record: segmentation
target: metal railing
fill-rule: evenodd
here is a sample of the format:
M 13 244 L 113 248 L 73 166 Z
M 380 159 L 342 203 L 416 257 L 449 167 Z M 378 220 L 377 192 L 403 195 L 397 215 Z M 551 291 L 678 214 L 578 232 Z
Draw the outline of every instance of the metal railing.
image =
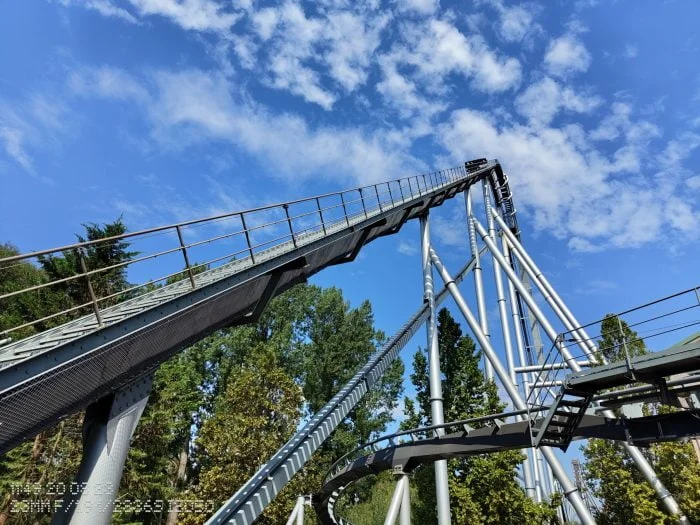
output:
M 682 338 L 687 337 L 700 330 L 700 287 L 694 287 L 615 314 L 616 320 L 612 320 L 603 332 L 603 324 L 608 316 L 577 328 L 586 330 L 590 335 L 590 341 L 597 348 L 599 355 L 605 356 L 608 362 L 626 361 L 631 367 L 631 360 L 643 346 L 646 351 L 663 350 L 678 343 Z M 560 333 L 542 362 L 520 370 L 527 378 L 531 373 L 534 378 L 528 385 L 529 389 L 527 404 L 531 410 L 541 411 L 542 407 L 552 405 L 564 383 L 565 379 L 572 371 L 562 355 L 562 350 L 567 352 L 582 368 L 597 365 L 589 361 L 589 357 L 580 347 L 572 330 Z M 646 342 L 653 342 L 653 347 L 646 347 Z
M 49 280 L 45 275 L 29 286 L 7 289 L 0 295 L 0 309 L 6 308 L 10 301 L 29 297 L 44 298 L 54 291 L 65 294 L 67 286 L 79 291 L 80 302 L 43 312 L 39 319 L 24 318 L 0 330 L 0 345 L 70 321 L 84 314 L 92 315 L 97 328 L 111 322 L 107 310 L 116 304 L 146 294 L 163 285 L 182 280 L 188 284 L 178 283 L 174 292 L 183 293 L 212 281 L 202 276 L 218 268 L 232 264 L 241 269 L 268 258 L 283 249 L 292 249 L 335 232 L 409 201 L 419 198 L 431 191 L 469 176 L 463 166 L 307 198 L 182 222 L 64 246 L 0 258 L 0 282 L 8 271 L 29 264 L 39 269 L 42 260 L 53 257 L 69 258 L 73 266 L 71 274 Z M 106 249 L 125 243 L 135 254 L 127 259 L 102 267 L 94 267 L 88 254 L 89 250 Z M 136 281 L 121 289 L 115 289 L 99 284 L 111 272 L 123 275 L 126 281 Z

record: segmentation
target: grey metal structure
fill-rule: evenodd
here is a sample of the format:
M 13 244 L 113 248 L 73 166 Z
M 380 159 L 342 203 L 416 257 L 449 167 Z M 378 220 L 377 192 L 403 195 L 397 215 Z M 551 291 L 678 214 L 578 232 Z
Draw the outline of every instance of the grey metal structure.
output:
M 442 384 L 440 365 L 440 356 L 438 344 L 437 315 L 433 291 L 433 268 L 430 257 L 431 244 L 428 217 L 427 213 L 420 217 L 421 243 L 421 259 L 424 283 L 424 302 L 428 304 L 429 317 L 426 324 L 429 372 L 429 387 L 431 410 L 431 421 L 435 426 L 444 424 Z M 449 525 L 451 521 L 448 480 L 447 462 L 443 459 L 434 463 L 435 477 L 438 525 Z M 478 259 L 479 254 L 475 252 L 475 263 Z
M 580 435 L 587 421 L 600 432 L 612 425 L 591 424 L 583 404 L 547 419 L 544 401 L 563 381 L 542 381 L 543 370 L 580 372 L 580 363 L 595 362 L 596 348 L 519 243 L 519 230 L 508 180 L 497 161 L 478 159 L 461 167 L 345 191 L 92 241 L 0 259 L 0 269 L 56 253 L 74 252 L 80 264 L 73 276 L 1 294 L 0 302 L 22 294 L 39 293 L 51 286 L 83 283 L 89 302 L 11 328 L 0 334 L 0 453 L 81 408 L 89 406 L 85 436 L 85 455 L 80 475 L 86 492 L 53 520 L 57 523 L 82 523 L 83 508 L 92 504 L 91 488 L 98 482 L 118 484 L 130 439 L 147 395 L 147 381 L 138 383 L 168 357 L 220 327 L 255 322 L 271 298 L 326 267 L 353 261 L 364 245 L 381 236 L 396 233 L 409 219 L 420 218 L 424 304 L 401 330 L 372 355 L 367 364 L 211 517 L 207 523 L 251 524 L 372 387 L 420 327 L 426 322 L 430 363 L 430 394 L 435 437 L 442 438 L 444 431 L 435 309 L 449 294 L 454 298 L 485 354 L 487 375 L 500 381 L 517 410 L 503 416 L 517 418 L 515 423 L 503 423 L 492 417 L 501 439 L 509 432 L 509 446 L 523 448 L 540 444 L 543 429 L 565 418 L 568 439 Z M 428 211 L 464 191 L 472 260 L 452 279 L 430 243 Z M 539 501 L 551 495 L 557 481 L 584 524 L 595 522 L 552 449 L 543 447 L 530 453 L 523 470 L 526 492 Z M 100 292 L 94 283 L 102 272 L 164 260 L 171 255 L 179 262 L 162 265 L 171 272 L 119 292 Z M 493 254 L 498 311 L 507 366 L 503 365 L 489 335 L 481 263 L 485 251 Z M 89 268 L 86 252 L 124 242 L 145 243 L 149 250 L 107 268 Z M 435 463 L 439 524 L 450 524 L 446 453 L 422 455 Z M 530 281 L 536 285 L 583 352 L 574 357 L 531 296 Z M 401 525 L 410 522 L 408 478 L 402 475 L 388 519 L 399 517 Z M 679 514 L 678 508 L 635 448 L 629 450 L 672 513 Z M 456 285 L 473 269 L 479 320 L 474 317 Z M 475 218 L 469 188 L 482 182 L 488 230 Z M 540 326 L 564 361 L 548 364 L 541 348 Z M 340 488 L 327 497 L 324 510 L 334 523 L 348 523 L 333 512 Z M 663 395 L 682 391 L 692 379 L 658 386 Z M 433 290 L 433 269 L 440 274 L 447 287 L 436 295 Z M 303 520 L 303 505 L 299 499 L 289 522 Z M 14 334 L 31 328 L 40 332 L 12 343 Z M 467 441 L 480 434 L 464 427 Z M 510 322 L 520 363 L 516 366 Z M 50 323 L 73 318 L 57 327 L 47 328 Z M 102 518 L 89 523 L 109 522 L 109 513 Z M 654 390 L 632 393 L 636 395 L 654 395 Z M 166 285 L 153 290 L 153 283 L 164 281 Z M 477 232 L 486 245 L 478 248 Z M 502 285 L 505 273 L 508 293 Z
M 527 411 L 512 411 L 500 414 L 447 423 L 443 425 L 418 428 L 387 435 L 366 444 L 339 459 L 331 468 L 324 478 L 323 488 L 313 498 L 316 513 L 323 524 L 340 523 L 340 519 L 334 515 L 335 502 L 352 483 L 368 475 L 375 475 L 386 470 L 391 470 L 409 473 L 422 465 L 431 463 L 440 458 L 462 457 L 487 453 L 531 447 L 530 420 L 507 423 L 502 422 L 508 417 L 527 414 Z M 601 416 L 586 415 L 576 430 L 576 440 L 596 437 L 623 442 L 630 439 L 640 443 L 647 443 L 677 440 L 700 434 L 699 410 L 649 416 L 630 419 L 608 418 Z
M 196 265 L 201 269 L 210 263 L 222 265 L 105 308 L 100 307 L 100 300 L 112 301 L 126 294 L 98 298 L 83 308 L 99 312 L 99 318 L 93 313 L 10 344 L 0 347 L 0 453 L 5 451 L 71 413 L 120 388 L 191 343 L 223 326 L 252 322 L 259 316 L 270 298 L 328 266 L 352 261 L 364 245 L 379 237 L 397 232 L 405 223 L 465 189 L 487 170 L 472 175 L 462 168 L 393 181 L 365 188 L 163 227 L 121 236 L 116 240 L 133 242 L 172 232 L 180 239 L 186 227 L 201 227 L 212 222 L 235 219 L 244 228 L 185 244 L 178 241 L 174 247 L 139 256 L 119 266 L 129 267 L 162 257 L 164 253 L 189 254 L 197 247 L 221 244 L 221 250 L 213 260 Z M 116 241 L 108 239 L 0 259 L 0 268 L 44 255 L 66 252 Z M 42 288 L 63 283 L 55 282 L 1 295 L 0 301 L 24 293 L 40 293 Z M 63 280 L 87 282 L 106 269 L 94 269 Z M 245 227 L 261 212 L 266 219 L 281 217 L 268 223 Z M 289 215 L 291 207 L 310 204 L 317 210 Z M 182 273 L 179 263 L 171 274 L 158 276 L 161 281 Z M 268 226 L 267 239 L 257 243 L 254 234 L 264 232 Z M 135 293 L 148 288 L 150 281 L 126 292 Z M 241 241 L 240 248 L 230 251 L 233 241 Z M 329 200 L 336 200 L 337 205 L 322 205 Z M 345 195 L 359 194 L 353 201 Z M 1 334 L 12 335 L 14 328 Z
M 90 406 L 85 415 L 83 439 L 83 456 L 75 484 L 68 489 L 64 498 L 64 503 L 53 516 L 52 524 L 94 525 L 98 523 L 110 524 L 117 495 L 120 481 L 129 448 L 130 441 L 147 402 L 151 388 L 152 376 L 148 375 L 132 382 L 127 388 L 122 389 Z

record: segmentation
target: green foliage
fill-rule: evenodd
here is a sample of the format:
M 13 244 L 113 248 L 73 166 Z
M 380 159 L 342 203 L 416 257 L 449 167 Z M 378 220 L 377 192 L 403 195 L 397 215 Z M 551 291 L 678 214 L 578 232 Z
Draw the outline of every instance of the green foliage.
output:
M 52 293 L 50 289 L 44 289 L 18 295 L 0 300 L 0 332 L 19 326 L 30 320 L 36 320 L 46 315 L 46 307 L 47 297 Z M 0 295 L 29 288 L 46 282 L 46 275 L 42 270 L 27 262 L 12 262 L 8 263 L 0 263 Z M 0 249 L 0 259 L 20 254 L 17 248 L 9 244 L 1 244 Z M 14 331 L 9 334 L 13 339 L 20 339 L 30 335 L 35 332 L 35 327 L 27 327 L 18 331 Z
M 344 517 L 352 523 L 359 525 L 384 525 L 387 511 L 396 486 L 396 481 L 390 472 L 383 472 L 374 479 L 368 478 L 371 483 L 371 489 L 363 500 L 355 504 L 353 499 L 362 497 L 357 492 L 355 484 L 348 490 L 349 494 L 341 499 L 336 510 L 336 514 Z M 411 494 L 412 508 L 418 495 L 416 487 L 411 486 Z M 418 523 L 414 518 L 412 523 Z
M 606 525 L 619 525 L 633 523 L 641 525 L 670 523 L 658 504 L 656 500 L 654 491 L 649 484 L 644 481 L 641 475 L 621 447 L 616 443 L 599 439 L 591 439 L 584 449 L 584 455 L 586 459 L 585 470 L 588 485 L 594 496 L 602 502 L 602 507 L 596 517 L 599 523 Z
M 197 440 L 202 470 L 196 492 L 199 498 L 214 501 L 217 508 L 253 475 L 295 431 L 301 413 L 302 391 L 292 378 L 274 362 L 274 357 L 268 354 L 253 357 L 240 371 L 226 389 L 213 415 L 204 422 Z M 294 502 L 280 498 L 269 507 L 257 523 L 266 524 L 281 523 L 291 510 Z M 204 516 L 191 516 L 186 523 L 204 522 Z
M 123 240 L 107 240 L 79 249 L 66 251 L 60 256 L 52 255 L 40 256 L 39 261 L 49 281 L 55 281 L 82 274 L 81 256 L 88 272 L 104 268 L 108 269 L 89 275 L 91 285 L 97 298 L 107 298 L 100 302 L 100 308 L 115 304 L 125 298 L 115 294 L 130 287 L 126 278 L 126 266 L 120 265 L 138 254 L 128 250 L 129 243 Z M 85 304 L 91 301 L 85 278 L 77 278 L 50 287 L 60 298 L 57 310 Z M 119 217 L 115 222 L 103 225 L 85 224 L 85 235 L 77 235 L 78 242 L 96 241 L 121 235 L 127 232 L 126 226 Z M 78 313 L 72 313 L 68 318 L 75 318 Z
M 601 336 L 599 344 L 599 352 L 604 355 L 609 362 L 612 362 L 625 359 L 625 351 L 630 357 L 639 356 L 648 353 L 643 339 L 636 332 L 630 328 L 626 322 L 620 319 L 615 314 L 606 314 L 601 324 Z
M 62 483 L 68 486 L 76 474 L 82 451 L 81 440 L 82 412 L 67 418 L 51 429 L 38 434 L 35 438 L 20 445 L 0 458 L 0 486 L 3 496 L 0 502 L 0 524 L 7 520 L 13 499 L 10 488 L 12 483 L 36 483 L 40 486 Z M 79 279 L 11 297 L 3 302 L 0 317 L 0 331 L 68 309 L 88 301 L 87 289 L 84 281 Z M 39 257 L 39 268 L 27 262 L 7 263 L 0 269 L 0 293 L 18 290 L 70 276 L 81 270 L 77 252 L 66 252 L 59 256 Z M 129 243 L 121 241 L 108 241 L 86 250 L 85 259 L 88 271 L 117 265 L 135 254 L 128 251 Z M 108 270 L 91 278 L 96 294 L 100 297 L 117 293 L 128 285 L 124 267 Z M 119 219 L 112 223 L 99 226 L 94 224 L 84 225 L 85 235 L 76 235 L 79 242 L 91 241 L 126 233 L 126 226 Z M 66 315 L 58 316 L 34 326 L 12 332 L 13 339 L 30 335 L 36 330 L 44 330 L 78 316 L 79 311 Z M 24 513 L 13 515 L 13 522 L 20 523 L 48 522 L 48 515 Z M 7 257 L 19 253 L 13 246 L 6 244 L 0 247 L 0 257 Z M 115 302 L 119 297 L 114 297 L 111 302 Z
M 550 506 L 535 504 L 529 500 L 517 482 L 516 469 L 524 457 L 518 450 L 450 460 L 448 464 L 451 506 L 453 522 L 463 524 L 503 523 L 507 524 L 548 523 L 553 519 L 554 511 Z M 452 317 L 447 309 L 441 309 L 438 315 L 438 340 L 441 363 L 445 421 L 451 421 L 472 418 L 502 411 L 503 406 L 498 399 L 495 383 L 486 383 L 479 367 L 480 356 L 472 339 L 462 333 L 460 326 Z M 414 356 L 411 379 L 416 389 L 416 404 L 409 398 L 404 401 L 407 419 L 401 424 L 403 428 L 413 428 L 429 424 L 430 409 L 427 359 L 424 351 L 418 351 Z M 417 523 L 435 522 L 436 505 L 433 467 L 427 465 L 416 472 L 414 482 L 418 490 L 419 497 L 413 507 Z

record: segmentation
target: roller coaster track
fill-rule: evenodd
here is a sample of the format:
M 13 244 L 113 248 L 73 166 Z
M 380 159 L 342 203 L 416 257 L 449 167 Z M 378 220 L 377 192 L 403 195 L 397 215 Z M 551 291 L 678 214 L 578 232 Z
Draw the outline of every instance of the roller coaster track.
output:
M 514 411 L 403 431 L 385 436 L 365 444 L 336 461 L 324 478 L 322 490 L 311 498 L 318 517 L 324 525 L 338 524 L 343 525 L 350 523 L 335 513 L 335 507 L 342 494 L 357 480 L 389 470 L 403 474 L 410 473 L 420 466 L 441 459 L 448 459 L 531 447 L 531 419 L 509 423 L 503 423 L 509 418 L 526 414 L 534 418 L 535 414 L 524 411 Z M 599 416 L 585 415 L 575 431 L 575 439 L 599 438 L 648 444 L 654 442 L 679 440 L 700 433 L 700 410 L 625 419 L 612 419 Z M 441 435 L 436 434 L 441 428 L 447 433 Z
M 433 173 L 426 176 L 402 179 L 358 190 L 363 206 L 343 199 L 354 190 L 231 214 L 241 218 L 243 230 L 234 232 L 248 241 L 235 260 L 167 286 L 106 308 L 99 308 L 97 315 L 88 315 L 0 348 L 0 452 L 6 451 L 25 439 L 124 385 L 195 341 L 221 327 L 255 321 L 270 298 L 328 266 L 352 261 L 364 245 L 379 237 L 397 232 L 405 222 L 442 203 L 501 166 L 492 161 L 473 173 L 461 168 Z M 307 202 L 314 202 L 319 206 L 313 217 L 321 216 L 321 222 L 303 230 L 276 236 L 275 243 L 251 244 L 250 237 L 265 226 L 245 226 L 255 212 L 271 214 Z M 220 216 L 120 236 L 119 240 L 135 241 L 142 237 L 166 231 L 179 234 L 186 226 L 218 220 Z M 0 268 L 40 255 L 88 249 L 93 242 L 73 245 L 0 260 Z M 294 224 L 293 217 L 270 222 L 278 230 Z M 341 205 L 320 205 L 335 196 L 343 201 L 335 220 L 329 218 Z M 4 294 L 0 299 L 8 299 L 14 294 Z
M 86 302 L 0 331 L 0 454 L 85 406 L 93 410 L 92 437 L 85 437 L 83 464 L 79 475 L 97 487 L 100 475 L 115 487 L 113 495 L 101 495 L 108 505 L 113 502 L 130 437 L 147 397 L 151 373 L 166 359 L 219 328 L 256 322 L 271 298 L 329 266 L 352 262 L 366 244 L 380 237 L 397 233 L 407 221 L 421 217 L 422 233 L 427 233 L 427 212 L 464 191 L 467 200 L 472 258 L 458 274 L 450 278 L 428 241 L 424 247 L 424 269 L 436 266 L 447 287 L 422 305 L 411 319 L 367 360 L 367 364 L 206 522 L 250 525 L 388 369 L 402 349 L 448 295 L 461 299 L 455 285 L 473 268 L 476 279 L 480 256 L 487 250 L 497 259 L 494 224 L 489 220 L 489 235 L 471 214 L 470 186 L 483 181 L 486 216 L 496 215 L 504 246 L 519 247 L 519 229 L 508 181 L 498 162 L 479 158 L 462 167 L 304 199 L 211 217 L 0 259 L 0 272 L 37 259 L 59 254 L 79 264 L 72 275 L 2 293 L 0 303 L 58 286 L 84 287 Z M 368 462 L 364 456 L 337 469 L 323 488 L 319 510 L 324 520 L 335 520 L 332 506 L 345 482 L 385 464 L 396 466 L 396 457 L 417 463 L 458 455 L 532 446 L 533 424 L 557 425 L 559 419 L 548 417 L 503 424 L 495 417 L 485 418 L 493 425 L 474 430 L 464 421 L 459 434 L 394 447 L 390 461 Z M 538 344 L 540 334 L 531 314 L 540 315 L 531 301 L 530 278 L 539 288 L 541 277 L 535 273 L 514 275 L 521 262 L 526 269 L 535 264 L 515 257 L 503 268 L 518 291 L 510 290 L 513 317 L 529 354 Z M 110 270 L 122 271 L 152 261 L 160 261 L 171 254 L 182 258 L 173 272 L 123 290 L 109 292 L 95 286 Z M 87 254 L 126 243 L 151 242 L 157 237 L 174 243 L 152 248 L 106 268 L 89 268 Z M 594 427 L 614 440 L 620 435 L 615 423 L 585 413 L 584 403 L 568 427 L 567 441 Z M 584 523 L 593 523 L 574 487 L 565 491 Z M 497 363 L 488 357 L 512 400 L 526 405 Z M 94 515 L 77 513 L 54 517 L 54 523 L 95 523 Z M 559 480 L 568 480 L 550 449 L 543 449 Z M 473 319 L 469 324 L 485 352 L 491 345 Z M 197 264 L 193 252 L 215 246 L 219 251 Z M 217 227 L 217 235 L 202 239 L 193 230 Z M 689 383 L 667 384 L 663 395 L 682 390 Z M 488 245 L 477 249 L 474 226 Z M 28 330 L 39 332 L 14 342 L 11 338 Z M 538 318 L 551 340 L 556 340 L 550 327 Z M 427 429 L 441 435 L 450 424 Z M 655 395 L 654 388 L 641 390 L 633 395 Z M 541 404 L 528 412 L 558 409 Z M 688 435 L 674 427 L 664 435 Z M 353 470 L 357 461 L 364 462 L 364 470 Z M 483 296 L 477 285 L 478 302 L 483 306 Z M 104 512 L 100 523 L 108 523 L 109 515 Z M 499 303 L 506 304 L 499 289 Z

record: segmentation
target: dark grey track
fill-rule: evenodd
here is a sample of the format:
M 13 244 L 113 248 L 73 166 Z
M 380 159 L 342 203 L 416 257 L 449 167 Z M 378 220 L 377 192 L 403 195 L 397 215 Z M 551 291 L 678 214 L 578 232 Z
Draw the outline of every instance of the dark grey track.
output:
M 271 298 L 329 266 L 352 261 L 364 245 L 380 237 L 398 232 L 404 224 L 458 194 L 493 170 L 502 171 L 495 160 L 472 172 L 463 171 L 462 176 L 426 189 L 421 195 L 399 200 L 382 209 L 327 225 L 326 231 L 309 234 L 297 239 L 296 246 L 288 242 L 256 255 L 255 265 L 248 259 L 241 259 L 196 276 L 197 288 L 191 290 L 186 282 L 176 283 L 104 310 L 105 326 L 99 327 L 91 315 L 6 346 L 0 352 L 0 454 L 63 418 L 127 384 L 194 342 L 222 327 L 254 322 Z
M 421 465 L 438 460 L 532 447 L 531 424 L 528 420 L 513 423 L 501 424 L 447 434 L 439 438 L 419 440 L 378 450 L 368 447 L 367 453 L 334 474 L 313 498 L 314 508 L 322 524 L 327 525 L 346 522 L 333 514 L 335 503 L 348 485 L 363 477 L 394 469 L 409 473 Z M 628 441 L 642 446 L 657 442 L 678 440 L 700 434 L 700 409 L 629 419 L 611 419 L 599 416 L 585 415 L 575 431 L 575 439 L 598 438 L 620 441 Z M 382 441 L 397 441 L 397 436 L 385 436 Z M 449 422 L 445 427 L 462 425 Z

